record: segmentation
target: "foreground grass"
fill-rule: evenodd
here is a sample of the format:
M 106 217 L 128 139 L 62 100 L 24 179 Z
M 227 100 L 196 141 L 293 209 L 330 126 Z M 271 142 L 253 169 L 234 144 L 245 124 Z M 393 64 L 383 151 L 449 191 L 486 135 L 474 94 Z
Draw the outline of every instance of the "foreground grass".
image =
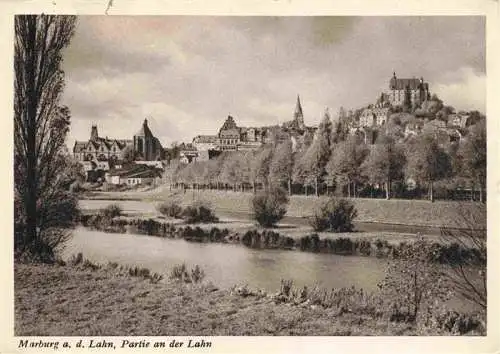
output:
M 155 283 L 142 277 L 133 277 L 109 267 L 100 269 L 89 266 L 66 266 L 31 264 L 15 264 L 15 336 L 120 336 L 213 335 L 322 335 L 326 336 L 345 335 L 403 335 L 450 334 L 439 330 L 422 328 L 412 324 L 393 322 L 370 313 L 351 309 L 325 308 L 313 305 L 294 305 L 277 301 L 273 296 L 249 294 L 236 291 L 218 289 L 210 284 L 187 284 L 171 281 Z
M 440 227 L 445 226 L 459 227 L 460 217 L 458 210 L 462 210 L 467 216 L 467 211 L 474 208 L 477 203 L 471 202 L 441 201 L 431 202 L 424 200 L 408 200 L 396 199 L 390 200 L 362 198 L 350 198 L 358 212 L 357 222 L 374 222 L 411 225 L 434 226 Z M 87 198 L 97 198 L 117 200 L 137 200 L 149 202 L 163 201 L 175 195 L 183 205 L 190 205 L 196 199 L 205 201 L 215 209 L 216 213 L 236 211 L 243 213 L 251 213 L 250 204 L 253 193 L 214 191 L 209 190 L 201 191 L 190 191 L 183 193 L 179 190 L 170 190 L 166 188 L 160 188 L 151 191 L 143 192 L 100 192 L 88 194 Z M 298 217 L 311 217 L 314 211 L 327 197 L 323 197 L 292 195 L 288 207 L 287 216 Z

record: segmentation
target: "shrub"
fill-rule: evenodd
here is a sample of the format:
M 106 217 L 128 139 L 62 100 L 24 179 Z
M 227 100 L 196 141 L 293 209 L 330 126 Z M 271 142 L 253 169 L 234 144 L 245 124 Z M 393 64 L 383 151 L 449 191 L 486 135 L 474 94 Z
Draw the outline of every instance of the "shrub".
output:
M 174 218 L 180 218 L 182 214 L 182 208 L 180 205 L 179 201 L 172 199 L 171 199 L 157 205 L 157 208 L 158 212 L 165 216 L 171 217 Z
M 196 203 L 195 205 L 186 207 L 182 214 L 183 217 L 187 223 L 200 223 L 200 222 L 204 223 L 217 222 L 218 220 L 213 211 L 210 207 L 204 204 L 200 203 Z
M 205 276 L 205 272 L 197 265 L 192 269 L 189 274 L 187 266 L 183 263 L 184 264 L 176 265 L 174 266 L 170 274 L 170 279 L 182 281 L 186 283 L 198 283 L 203 280 Z
M 205 276 L 205 272 L 197 265 L 194 266 L 196 267 L 191 270 L 191 279 L 193 283 L 198 283 L 202 281 Z
M 80 182 L 78 181 L 74 181 L 69 187 L 69 189 L 70 193 L 77 194 L 83 192 L 84 190 Z
M 354 228 L 353 221 L 357 215 L 357 211 L 351 203 L 344 199 L 339 199 L 331 198 L 321 206 L 310 220 L 310 224 L 315 231 L 346 232 L 351 232 Z
M 184 264 L 176 265 L 174 266 L 170 274 L 170 279 L 179 280 L 183 280 L 187 278 L 189 278 L 189 274 L 188 274 L 186 265 L 183 263 Z
M 449 298 L 450 292 L 449 285 L 444 276 L 441 265 L 433 261 L 429 256 L 434 251 L 431 243 L 420 240 L 411 245 L 405 245 L 398 250 L 398 259 L 390 261 L 383 281 L 379 285 L 385 298 L 393 300 L 395 309 L 394 313 L 395 319 L 404 318 L 405 321 L 415 322 L 421 310 L 425 310 L 430 306 L 440 301 L 444 302 Z
M 108 218 L 112 219 L 113 218 L 121 215 L 122 213 L 122 207 L 117 204 L 110 204 L 105 208 L 101 210 L 100 214 L 105 217 Z
M 287 211 L 286 207 L 289 200 L 286 192 L 283 188 L 275 187 L 266 192 L 261 192 L 254 197 L 252 201 L 252 208 L 254 215 L 254 219 L 262 226 L 267 227 L 271 227 L 284 217 Z

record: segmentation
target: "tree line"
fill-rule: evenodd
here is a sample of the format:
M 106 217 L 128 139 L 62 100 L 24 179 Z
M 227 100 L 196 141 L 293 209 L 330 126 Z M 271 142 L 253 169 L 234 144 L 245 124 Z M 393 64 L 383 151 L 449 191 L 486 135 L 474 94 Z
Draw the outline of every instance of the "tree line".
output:
M 433 201 L 436 185 L 449 190 L 465 187 L 479 192 L 479 199 L 483 202 L 486 183 L 486 121 L 482 119 L 468 129 L 467 135 L 458 141 L 440 142 L 435 132 L 427 132 L 404 139 L 400 139 L 391 132 L 390 126 L 380 130 L 374 144 L 366 144 L 361 137 L 349 133 L 341 119 L 333 123 L 328 112 L 326 112 L 312 141 L 294 142 L 290 138 L 264 145 L 259 150 L 224 152 L 215 159 L 178 166 L 167 171 L 165 178 L 173 184 L 191 188 L 209 188 L 238 190 L 243 191 L 265 189 L 275 186 L 286 188 L 289 194 L 296 192 L 298 187 L 302 193 L 315 195 L 336 193 L 353 197 L 360 196 L 368 190 L 385 193 L 385 199 L 390 199 L 397 191 L 414 189 L 420 191 L 424 190 L 428 199 Z M 414 181 L 415 186 L 409 186 L 409 181 Z

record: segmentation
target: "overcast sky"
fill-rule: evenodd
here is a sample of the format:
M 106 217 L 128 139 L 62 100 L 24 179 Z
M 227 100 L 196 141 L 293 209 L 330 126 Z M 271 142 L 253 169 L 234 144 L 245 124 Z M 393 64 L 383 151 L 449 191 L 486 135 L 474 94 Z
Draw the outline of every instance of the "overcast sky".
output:
M 327 106 L 334 116 L 341 105 L 347 109 L 358 108 L 375 101 L 381 90 L 385 90 L 394 70 L 398 77 L 423 77 L 429 83 L 431 92 L 436 93 L 448 104 L 460 109 L 475 109 L 485 112 L 486 71 L 485 66 L 485 21 L 483 17 L 219 17 L 163 16 L 154 17 L 84 16 L 79 18 L 75 36 L 65 52 L 66 87 L 63 101 L 72 111 L 72 124 L 68 143 L 71 147 L 75 140 L 88 140 L 91 124 L 98 124 L 100 136 L 131 139 L 147 116 L 153 132 L 166 147 L 174 141 L 190 141 L 197 134 L 215 134 L 229 113 L 240 126 L 260 126 L 281 123 L 292 118 L 297 94 L 300 94 L 306 125 L 316 125 Z

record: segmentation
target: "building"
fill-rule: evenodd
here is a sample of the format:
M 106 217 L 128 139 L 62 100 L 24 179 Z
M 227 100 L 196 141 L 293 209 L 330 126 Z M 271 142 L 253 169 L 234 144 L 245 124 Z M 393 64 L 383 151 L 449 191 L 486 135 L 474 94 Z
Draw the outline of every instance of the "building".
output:
M 405 95 L 408 95 L 411 101 L 412 105 L 420 103 L 430 99 L 430 95 L 429 86 L 422 77 L 420 79 L 414 78 L 409 79 L 407 78 L 397 78 L 394 71 L 393 76 L 390 80 L 389 84 L 389 88 L 386 94 L 389 101 L 393 106 L 403 105 L 405 99 Z
M 139 185 L 153 184 L 160 181 L 162 175 L 161 170 L 153 167 L 142 164 L 133 164 L 127 168 L 118 170 L 117 169 L 111 170 L 107 173 L 106 172 L 105 178 L 108 183 L 115 185 L 126 185 L 130 186 Z
M 465 128 L 471 125 L 471 116 L 468 114 L 462 114 L 458 113 L 460 114 L 453 114 L 448 117 L 448 125 L 455 127 L 461 128 Z
M 198 151 L 202 151 L 215 150 L 217 147 L 217 143 L 218 139 L 216 135 L 199 135 L 194 138 L 193 139 L 192 144 Z
M 296 107 L 295 108 L 293 118 L 292 120 L 284 123 L 282 127 L 288 131 L 292 131 L 298 133 L 303 133 L 306 129 L 306 127 L 304 121 L 304 117 L 302 108 L 299 95 L 297 95 Z
M 198 161 L 199 153 L 196 147 L 192 144 L 186 144 L 182 143 L 179 147 L 180 148 L 179 155 L 179 162 L 182 163 L 190 163 Z
M 194 161 L 204 160 L 207 158 L 211 158 L 224 151 L 235 151 L 256 150 L 264 144 L 275 142 L 279 142 L 294 137 L 297 142 L 302 140 L 303 136 L 314 134 L 316 128 L 305 126 L 303 112 L 299 96 L 297 96 L 297 101 L 293 116 L 293 120 L 286 122 L 282 126 L 246 127 L 239 127 L 236 122 L 233 116 L 229 115 L 224 122 L 216 135 L 199 135 L 194 138 L 192 144 L 197 153 L 186 150 L 185 153 L 181 153 L 181 160 L 186 163 Z
M 150 161 L 161 160 L 164 158 L 164 150 L 161 144 L 158 139 L 154 136 L 148 126 L 148 121 L 145 119 L 141 128 L 133 137 L 133 144 L 134 150 L 138 155 L 138 159 L 146 161 Z
M 97 126 L 93 125 L 91 128 L 90 140 L 86 141 L 76 141 L 73 150 L 73 155 L 76 160 L 81 161 L 119 161 L 123 159 L 123 155 L 127 146 L 132 146 L 133 142 L 130 140 L 103 138 L 99 136 Z
M 422 121 L 416 121 L 418 120 L 406 123 L 404 134 L 405 138 L 407 138 L 410 136 L 416 136 L 420 134 L 421 134 L 424 124 Z
M 376 107 L 372 108 L 368 108 L 364 109 L 359 118 L 359 127 L 373 127 L 380 126 L 384 125 L 387 121 L 389 117 L 390 113 L 389 108 L 385 107 L 386 108 L 380 107 Z

